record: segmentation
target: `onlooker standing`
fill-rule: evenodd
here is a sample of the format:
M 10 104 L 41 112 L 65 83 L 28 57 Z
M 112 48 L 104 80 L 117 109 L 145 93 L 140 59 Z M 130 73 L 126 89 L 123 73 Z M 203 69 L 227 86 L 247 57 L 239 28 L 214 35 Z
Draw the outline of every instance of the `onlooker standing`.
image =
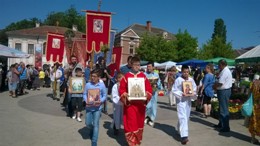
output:
M 196 95 L 196 89 L 197 89 L 196 85 L 194 81 L 190 76 L 189 78 L 189 68 L 187 65 L 183 65 L 181 70 L 182 72 L 182 76 L 177 78 L 173 86 L 172 91 L 176 98 L 177 107 L 178 123 L 177 128 L 178 126 L 178 130 L 180 133 L 181 139 L 181 143 L 184 144 L 185 144 L 189 141 L 188 136 L 189 136 L 188 123 L 190 115 L 191 109 L 191 98 L 194 98 Z M 192 91 L 191 95 L 188 91 L 188 94 L 184 91 L 183 86 L 183 82 L 185 82 L 186 81 L 191 82 L 193 91 Z
M 12 70 L 12 76 L 11 83 L 12 97 L 15 98 L 17 97 L 17 93 L 16 95 L 17 91 L 17 86 L 19 82 L 19 78 L 20 72 L 18 70 L 18 64 L 17 63 L 13 65 Z
M 44 73 L 43 68 L 42 70 L 40 67 L 39 72 L 40 86 L 42 87 L 44 84 L 45 72 Z
M 3 78 L 4 71 L 3 70 L 2 63 L 0 63 L 0 92 L 2 88 L 2 83 L 4 79 Z
M 53 99 L 55 99 L 59 101 L 60 99 L 60 79 L 62 75 L 62 71 L 58 69 L 59 67 L 59 63 L 55 63 L 53 68 L 51 72 L 52 76 L 51 78 L 52 82 L 53 95 Z
M 32 89 L 30 90 L 37 90 L 35 89 L 40 90 L 40 85 L 39 72 L 37 67 L 34 67 L 33 70 L 33 75 L 32 73 L 33 78 Z
M 202 72 L 199 65 L 198 67 L 197 65 L 197 67 L 194 74 L 193 78 L 196 84 L 196 86 L 199 86 L 200 82 L 202 78 Z
M 27 80 L 27 70 L 24 63 L 22 62 L 21 61 L 19 68 L 18 66 L 18 70 L 20 74 L 19 76 L 20 80 L 18 86 L 18 94 L 22 95 L 26 93 L 25 90 L 25 88 Z
M 260 105 L 260 81 L 259 79 L 255 79 L 257 80 L 253 81 L 253 84 L 251 88 L 253 99 L 253 105 L 254 103 L 253 109 L 253 113 L 251 117 L 249 119 L 249 131 L 251 134 L 252 140 L 251 138 L 251 143 L 259 145 L 260 144 L 258 140 L 254 137 L 256 136 L 260 136 Z
M 7 84 L 8 82 L 9 96 L 12 96 L 12 86 L 11 82 L 12 78 L 12 71 L 13 65 L 11 65 L 9 71 L 7 72 L 6 79 Z
M 218 66 L 220 70 L 219 76 L 217 77 L 217 81 L 214 85 L 214 89 L 217 89 L 217 95 L 219 103 L 219 116 L 219 121 L 218 125 L 213 126 L 216 128 L 220 128 L 220 132 L 228 132 L 230 131 L 229 120 L 229 108 L 228 110 L 229 104 L 229 99 L 231 95 L 232 80 L 232 76 L 231 72 L 227 66 L 227 64 L 226 60 L 222 59 L 218 61 Z
M 44 87 L 48 88 L 51 87 L 51 83 L 50 72 L 50 68 L 49 68 L 47 69 L 46 69 L 44 73 L 45 73 L 44 82 Z
M 214 74 L 214 68 L 213 64 L 208 64 L 205 69 L 206 75 L 205 73 L 204 77 L 202 81 L 202 86 L 200 92 L 201 96 L 202 94 L 204 95 L 203 100 L 203 105 L 204 113 L 203 117 L 206 118 L 210 115 L 211 109 L 211 99 L 214 95 L 214 93 L 213 86 L 215 82 L 215 78 L 213 72 Z
M 86 103 L 86 121 L 85 119 L 86 126 L 90 131 L 91 146 L 97 146 L 98 137 L 99 131 L 99 120 L 101 115 L 102 105 L 106 99 L 107 98 L 106 91 L 107 93 L 105 85 L 99 81 L 100 79 L 100 70 L 96 69 L 95 69 L 91 71 L 91 82 L 89 82 L 87 83 L 83 94 L 83 98 Z M 92 95 L 91 94 L 90 90 L 98 92 L 98 94 Z M 92 96 L 95 96 L 94 101 Z

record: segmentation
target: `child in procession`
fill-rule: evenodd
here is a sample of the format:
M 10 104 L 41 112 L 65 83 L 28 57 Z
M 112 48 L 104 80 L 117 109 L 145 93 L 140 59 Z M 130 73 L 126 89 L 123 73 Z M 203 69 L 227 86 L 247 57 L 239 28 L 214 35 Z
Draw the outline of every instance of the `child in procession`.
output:
M 98 137 L 99 131 L 99 122 L 101 114 L 102 106 L 102 105 L 105 101 L 107 97 L 107 95 L 106 88 L 104 83 L 100 82 L 100 71 L 99 69 L 95 69 L 91 71 L 91 81 L 86 84 L 85 89 L 83 94 L 83 98 L 86 103 L 86 117 L 85 122 L 86 126 L 90 131 L 89 135 L 91 140 L 91 145 L 93 146 L 97 146 Z
M 178 123 L 177 127 L 181 137 L 181 142 L 184 146 L 189 140 L 188 139 L 189 134 L 188 129 L 188 123 L 190 115 L 191 109 L 191 99 L 196 97 L 196 89 L 197 89 L 195 81 L 190 77 L 189 76 L 189 68 L 187 65 L 183 65 L 181 70 L 182 72 L 182 76 L 177 78 L 175 81 L 175 83 L 172 88 L 172 91 L 174 95 L 176 98 L 177 107 Z M 183 85 L 184 82 L 191 82 L 193 91 L 192 89 L 190 92 L 186 93 L 183 88 L 184 88 Z
M 71 95 L 71 101 L 73 112 L 74 113 L 72 117 L 72 119 L 76 119 L 78 122 L 82 122 L 81 117 L 81 112 L 83 108 L 83 90 L 82 93 L 72 93 L 72 87 L 70 87 L 68 90 L 68 91 Z M 81 68 L 77 68 L 75 69 L 76 75 L 76 77 L 82 78 L 83 82 L 84 83 L 85 83 L 85 79 L 84 79 L 82 70 Z M 70 77 L 69 79 L 68 86 L 72 86 L 70 83 L 72 82 L 72 78 Z M 82 85 L 83 87 L 81 88 L 84 88 L 84 84 Z
M 120 82 L 124 76 L 123 73 L 119 72 L 118 74 L 117 72 L 116 78 L 116 82 L 117 80 L 116 84 L 113 85 L 112 89 L 112 93 L 113 109 L 113 119 L 112 124 L 114 132 L 114 135 L 118 135 L 119 130 L 121 126 L 123 123 L 123 104 L 120 100 L 119 91 Z

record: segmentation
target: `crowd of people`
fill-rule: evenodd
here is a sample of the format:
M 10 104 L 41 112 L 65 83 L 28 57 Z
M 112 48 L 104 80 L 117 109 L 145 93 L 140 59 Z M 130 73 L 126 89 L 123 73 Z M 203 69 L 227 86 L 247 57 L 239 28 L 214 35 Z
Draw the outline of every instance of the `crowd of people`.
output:
M 144 124 L 154 127 L 157 114 L 157 103 L 158 91 L 166 89 L 167 94 L 169 98 L 169 106 L 176 106 L 177 110 L 178 122 L 177 129 L 181 139 L 182 144 L 189 142 L 189 129 L 188 125 L 191 109 L 191 102 L 201 96 L 201 101 L 204 109 L 202 118 L 206 118 L 210 116 L 211 108 L 211 100 L 216 92 L 219 103 L 219 123 L 213 126 L 219 129 L 219 132 L 230 132 L 229 119 L 229 112 L 228 107 L 232 84 L 232 74 L 225 60 L 220 60 L 218 64 L 219 72 L 215 73 L 214 66 L 210 63 L 202 70 L 198 66 L 195 70 L 192 77 L 190 68 L 184 64 L 179 72 L 175 66 L 169 68 L 163 79 L 155 69 L 153 62 L 148 62 L 146 71 L 141 70 L 140 61 L 138 57 L 129 56 L 127 65 L 121 67 L 119 71 L 115 71 L 114 75 L 112 76 L 109 69 L 106 65 L 103 57 L 100 57 L 95 64 L 88 60 L 85 68 L 77 62 L 77 56 L 71 56 L 70 60 L 70 64 L 64 66 L 59 63 L 43 68 L 38 68 L 31 65 L 26 65 L 22 62 L 11 65 L 6 77 L 8 85 L 10 96 L 14 98 L 20 95 L 29 94 L 25 89 L 32 90 L 40 90 L 40 87 L 46 87 L 51 89 L 52 93 L 52 98 L 59 101 L 63 98 L 62 104 L 65 108 L 68 116 L 77 121 L 82 123 L 82 111 L 86 110 L 85 123 L 91 140 L 92 146 L 96 146 L 98 142 L 99 128 L 99 122 L 102 112 L 108 114 L 107 100 L 113 101 L 113 119 L 111 127 L 114 131 L 115 136 L 119 134 L 119 130 L 123 127 L 126 140 L 129 146 L 133 146 L 140 145 L 143 138 Z M 255 135 L 260 135 L 259 127 L 252 126 L 260 123 L 253 118 L 249 121 L 253 124 L 249 128 L 252 135 L 252 143 L 258 143 Z M 254 82 L 252 89 L 254 95 L 260 95 L 259 86 L 259 82 Z M 138 90 L 133 88 L 131 78 L 141 80 L 142 84 L 138 85 Z M 259 119 L 259 109 L 255 109 L 254 116 Z M 135 92 L 135 97 L 131 97 L 129 92 Z M 255 101 L 259 104 L 259 97 L 255 96 Z

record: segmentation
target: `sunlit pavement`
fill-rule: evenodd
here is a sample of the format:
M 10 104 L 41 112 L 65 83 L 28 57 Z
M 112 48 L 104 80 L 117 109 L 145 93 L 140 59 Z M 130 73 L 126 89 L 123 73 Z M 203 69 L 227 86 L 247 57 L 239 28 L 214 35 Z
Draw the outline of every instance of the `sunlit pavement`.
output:
M 41 88 L 41 90 L 29 91 L 29 94 L 13 98 L 8 95 L 8 92 L 4 92 L 0 93 L 0 132 L 0 146 L 81 146 L 90 146 L 90 140 L 88 136 L 88 132 L 84 124 L 85 112 L 83 112 L 83 122 L 78 122 L 66 116 L 66 113 L 61 105 L 62 100 L 60 101 L 53 100 L 50 95 L 50 88 Z M 189 124 L 189 139 L 188 146 L 234 146 L 245 146 L 250 145 L 250 135 L 247 129 L 243 125 L 245 120 L 230 120 L 231 132 L 225 133 L 220 133 L 212 127 L 213 124 L 217 124 L 217 120 L 210 117 L 206 119 L 199 117 L 201 113 L 195 112 L 193 109 Z M 158 146 L 181 145 L 179 136 L 176 131 L 177 120 L 176 107 L 170 107 L 168 104 L 168 99 L 166 96 L 158 97 L 158 110 L 156 122 L 153 128 L 147 125 L 145 126 L 142 144 L 142 146 Z M 101 146 L 115 146 L 126 145 L 123 131 L 121 130 L 118 136 L 114 136 L 111 128 L 112 104 L 108 101 L 108 111 L 109 115 L 102 114 L 100 122 L 100 127 L 98 145 Z

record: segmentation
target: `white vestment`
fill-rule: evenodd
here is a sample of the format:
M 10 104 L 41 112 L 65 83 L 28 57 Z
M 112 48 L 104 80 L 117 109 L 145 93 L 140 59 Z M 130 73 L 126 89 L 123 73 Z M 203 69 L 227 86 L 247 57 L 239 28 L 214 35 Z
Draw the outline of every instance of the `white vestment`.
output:
M 118 90 L 119 89 L 118 84 L 115 84 L 112 89 L 112 93 L 113 109 L 113 117 L 112 126 L 111 124 L 112 128 L 114 124 L 116 129 L 120 129 L 121 125 L 123 125 L 123 105 L 121 101 L 120 102 L 120 98 Z
M 188 80 L 184 80 L 182 77 L 178 77 L 175 81 L 174 86 L 173 84 L 172 91 L 173 93 L 176 98 L 177 107 L 178 123 L 177 127 L 179 132 L 180 132 L 181 137 L 188 137 L 188 123 L 190 115 L 191 107 L 191 99 L 195 98 L 196 94 L 196 88 L 197 88 L 195 83 L 193 79 L 189 77 Z M 191 81 L 192 83 L 193 92 L 195 96 L 193 97 L 187 97 L 183 96 L 183 81 Z

